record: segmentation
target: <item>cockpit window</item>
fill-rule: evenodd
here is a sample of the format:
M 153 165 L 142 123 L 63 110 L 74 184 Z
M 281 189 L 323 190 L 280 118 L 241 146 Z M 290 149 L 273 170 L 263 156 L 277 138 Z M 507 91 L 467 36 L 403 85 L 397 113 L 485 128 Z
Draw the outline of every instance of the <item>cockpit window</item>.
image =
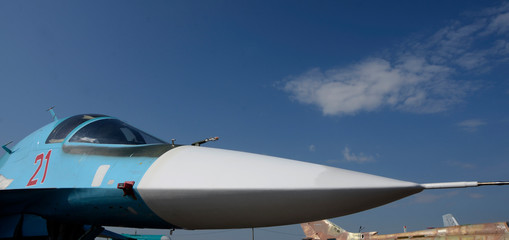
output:
M 46 141 L 47 145 L 49 143 L 60 143 L 64 141 L 64 140 L 71 131 L 81 124 L 89 120 L 100 117 L 106 117 L 105 115 L 95 114 L 84 114 L 82 115 L 77 115 L 69 118 L 63 121 L 55 127 L 48 137 Z
M 91 123 L 85 126 L 74 134 L 69 141 L 72 142 L 91 143 L 98 144 L 124 144 L 131 145 L 154 144 L 161 144 L 165 142 L 156 138 L 121 121 L 116 119 L 103 119 Z

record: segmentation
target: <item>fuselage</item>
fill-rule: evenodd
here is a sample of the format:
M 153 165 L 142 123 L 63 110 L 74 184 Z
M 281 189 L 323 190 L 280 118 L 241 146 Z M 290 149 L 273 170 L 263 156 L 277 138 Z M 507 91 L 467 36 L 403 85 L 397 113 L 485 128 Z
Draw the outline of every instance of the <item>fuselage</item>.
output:
M 157 228 L 214 229 L 259 227 L 291 224 L 346 215 L 382 205 L 421 191 L 423 187 L 419 184 L 315 164 L 256 154 L 195 146 L 177 146 L 159 140 L 114 118 L 102 115 L 80 115 L 51 123 L 33 133 L 11 148 L 12 153 L 5 153 L 0 162 L 0 218 L 20 214 L 28 214 L 46 219 L 92 225 Z
M 368 240 L 393 240 L 404 239 L 427 240 L 475 240 L 479 239 L 486 240 L 504 240 L 509 239 L 509 228 L 506 222 L 500 222 L 496 223 L 487 223 L 481 224 L 463 225 L 439 228 L 429 229 L 411 232 L 369 236 L 364 239 Z
M 306 236 L 305 240 L 328 240 L 332 239 L 337 240 L 399 240 L 403 239 L 422 240 L 504 240 L 509 239 L 509 228 L 506 222 L 489 223 L 466 225 L 460 225 L 447 227 L 427 229 L 418 231 L 407 232 L 388 234 L 377 234 L 377 232 L 369 232 L 355 233 L 349 232 L 341 228 L 327 220 L 323 220 L 300 224 Z

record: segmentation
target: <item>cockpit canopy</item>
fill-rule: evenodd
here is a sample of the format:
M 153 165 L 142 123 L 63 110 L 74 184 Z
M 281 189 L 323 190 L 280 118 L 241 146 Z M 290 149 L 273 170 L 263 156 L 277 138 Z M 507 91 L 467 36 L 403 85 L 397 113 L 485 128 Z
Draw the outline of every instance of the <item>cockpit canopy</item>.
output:
M 45 143 L 61 143 L 68 138 L 68 142 L 75 143 L 110 144 L 133 145 L 160 144 L 165 144 L 165 142 L 119 120 L 105 115 L 93 114 L 83 114 L 71 117 L 63 121 L 55 127 L 47 139 Z M 70 137 L 67 136 L 72 133 L 74 134 Z

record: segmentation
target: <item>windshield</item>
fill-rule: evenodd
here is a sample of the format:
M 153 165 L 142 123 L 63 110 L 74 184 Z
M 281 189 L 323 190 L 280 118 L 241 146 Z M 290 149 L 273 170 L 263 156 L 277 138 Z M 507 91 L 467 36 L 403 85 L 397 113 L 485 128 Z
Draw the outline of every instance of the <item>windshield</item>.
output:
M 106 117 L 105 115 L 95 114 L 83 114 L 67 118 L 68 119 L 64 120 L 56 126 L 48 137 L 46 141 L 46 143 L 60 143 L 64 141 L 64 140 L 71 131 L 81 124 L 89 120 L 99 117 Z
M 121 144 L 132 145 L 155 144 L 163 144 L 165 142 L 131 126 L 117 119 L 103 119 L 90 123 L 79 130 L 70 138 L 69 142 L 93 143 L 96 144 Z

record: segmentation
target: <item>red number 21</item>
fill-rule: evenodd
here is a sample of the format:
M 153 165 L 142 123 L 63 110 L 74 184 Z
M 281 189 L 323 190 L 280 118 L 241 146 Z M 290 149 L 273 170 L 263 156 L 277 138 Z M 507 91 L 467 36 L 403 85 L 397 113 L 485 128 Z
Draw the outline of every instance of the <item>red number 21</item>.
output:
M 42 153 L 36 156 L 34 164 L 37 164 L 39 161 L 39 165 L 38 167 L 26 186 L 32 186 L 36 184 L 38 180 L 37 178 L 35 179 L 33 178 L 37 175 L 41 168 L 43 164 L 44 159 L 46 160 L 46 162 L 43 177 L 40 183 L 44 183 L 46 176 L 48 166 L 51 154 L 51 150 L 49 150 L 45 158 L 44 157 L 44 153 Z

